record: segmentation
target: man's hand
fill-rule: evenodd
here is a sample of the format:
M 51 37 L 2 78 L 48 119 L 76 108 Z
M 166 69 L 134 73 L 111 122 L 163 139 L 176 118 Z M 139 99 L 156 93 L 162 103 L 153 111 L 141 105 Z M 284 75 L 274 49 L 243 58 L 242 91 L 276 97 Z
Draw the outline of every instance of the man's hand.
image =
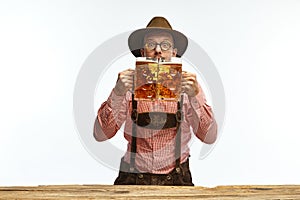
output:
M 118 74 L 118 79 L 114 89 L 114 93 L 115 91 L 116 95 L 121 96 L 125 95 L 128 90 L 132 89 L 133 85 L 133 80 L 134 72 L 136 72 L 132 69 L 128 69 L 123 71 Z
M 191 72 L 182 71 L 182 79 L 181 83 L 182 87 L 182 91 L 189 95 L 188 96 L 192 97 L 196 96 L 199 92 L 198 83 L 196 78 L 196 74 L 190 73 Z

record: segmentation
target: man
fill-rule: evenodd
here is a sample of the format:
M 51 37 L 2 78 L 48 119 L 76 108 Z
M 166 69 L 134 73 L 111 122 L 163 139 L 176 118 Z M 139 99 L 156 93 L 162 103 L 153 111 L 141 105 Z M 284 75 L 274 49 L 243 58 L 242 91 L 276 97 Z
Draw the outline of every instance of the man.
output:
M 215 121 L 211 107 L 207 105 L 204 93 L 197 81 L 195 74 L 182 71 L 181 91 L 183 92 L 180 102 L 159 100 L 147 101 L 136 101 L 131 91 L 134 83 L 134 69 L 128 69 L 119 73 L 117 82 L 110 95 L 107 101 L 102 104 L 98 111 L 98 115 L 95 121 L 94 132 L 94 136 L 97 141 L 103 141 L 111 138 L 115 135 L 125 121 L 124 136 L 128 143 L 127 151 L 121 161 L 119 174 L 114 184 L 121 184 L 166 185 L 186 185 L 193 186 L 192 179 L 189 167 L 189 155 L 190 151 L 188 144 L 191 138 L 191 126 L 194 133 L 202 142 L 210 144 L 215 142 L 217 135 L 217 125 Z M 149 57 L 153 59 L 159 59 L 170 61 L 172 57 L 181 57 L 187 48 L 188 40 L 182 33 L 174 30 L 166 19 L 162 17 L 154 17 L 149 23 L 146 28 L 135 31 L 129 36 L 128 42 L 130 50 L 135 57 Z M 158 115 L 159 117 L 165 114 L 164 125 L 158 128 L 153 121 L 152 115 Z M 143 126 L 146 120 L 148 126 Z

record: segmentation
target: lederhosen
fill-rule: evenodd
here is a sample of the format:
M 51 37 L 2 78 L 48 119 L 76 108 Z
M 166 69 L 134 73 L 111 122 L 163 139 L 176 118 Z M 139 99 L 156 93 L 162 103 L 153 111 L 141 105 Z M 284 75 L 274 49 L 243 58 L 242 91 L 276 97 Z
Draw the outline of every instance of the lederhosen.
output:
M 120 167 L 119 174 L 114 183 L 114 185 L 170 185 L 189 186 L 193 186 L 191 174 L 189 167 L 189 160 L 181 164 L 180 165 L 181 151 L 181 129 L 180 125 L 183 118 L 182 112 L 183 96 L 181 98 L 177 103 L 177 110 L 176 114 L 168 114 L 166 122 L 163 126 L 163 128 L 176 127 L 176 131 L 175 158 L 175 167 L 170 173 L 166 174 L 161 174 L 141 173 L 135 169 L 136 143 L 136 125 L 153 128 L 156 128 L 151 126 L 151 118 L 149 117 L 149 113 L 145 113 L 139 114 L 137 111 L 137 102 L 134 98 L 134 94 L 132 94 L 132 112 L 131 117 L 133 122 L 132 125 L 132 137 L 131 148 L 130 163 L 125 163 L 122 157 Z

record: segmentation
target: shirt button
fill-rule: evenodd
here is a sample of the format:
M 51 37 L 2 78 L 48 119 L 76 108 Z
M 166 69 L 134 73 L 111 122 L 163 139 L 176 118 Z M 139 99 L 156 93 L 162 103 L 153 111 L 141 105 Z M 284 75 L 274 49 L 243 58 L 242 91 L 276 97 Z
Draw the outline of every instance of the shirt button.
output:
M 178 167 L 176 167 L 176 172 L 178 175 L 181 171 L 182 170 Z
M 138 177 L 138 178 L 142 179 L 143 178 L 143 174 L 139 174 Z
M 167 175 L 166 179 L 167 177 L 167 180 L 171 180 L 172 176 L 171 178 L 171 175 Z

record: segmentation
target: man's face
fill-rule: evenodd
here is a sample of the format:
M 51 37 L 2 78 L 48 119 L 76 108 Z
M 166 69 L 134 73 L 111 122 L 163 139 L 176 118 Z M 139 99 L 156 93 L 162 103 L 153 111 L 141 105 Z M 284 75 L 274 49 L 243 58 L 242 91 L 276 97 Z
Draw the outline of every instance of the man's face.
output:
M 164 32 L 154 32 L 147 34 L 144 39 L 144 48 L 140 50 L 143 57 L 149 57 L 157 59 L 158 58 L 164 58 L 164 60 L 169 61 L 171 60 L 171 57 L 175 57 L 177 53 L 177 49 L 174 46 L 174 42 L 172 37 L 171 34 Z

